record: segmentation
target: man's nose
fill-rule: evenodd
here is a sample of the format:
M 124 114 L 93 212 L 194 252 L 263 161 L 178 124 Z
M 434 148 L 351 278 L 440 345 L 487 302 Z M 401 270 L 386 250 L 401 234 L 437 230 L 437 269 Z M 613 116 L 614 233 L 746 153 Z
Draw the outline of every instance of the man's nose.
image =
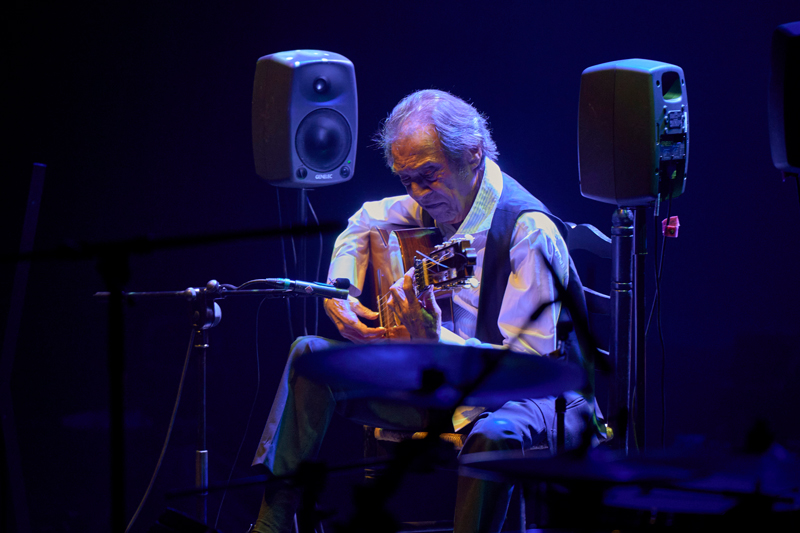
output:
M 417 198 L 424 196 L 430 191 L 430 188 L 426 185 L 421 184 L 415 181 L 411 183 L 409 190 L 409 194 L 414 197 Z

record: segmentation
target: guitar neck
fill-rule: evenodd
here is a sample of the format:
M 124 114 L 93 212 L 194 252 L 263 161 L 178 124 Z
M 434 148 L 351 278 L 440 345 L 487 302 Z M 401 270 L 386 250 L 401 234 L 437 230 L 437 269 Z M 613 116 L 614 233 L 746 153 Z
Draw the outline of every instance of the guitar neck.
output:
M 395 281 L 401 278 L 406 271 L 415 265 L 415 260 L 419 253 L 429 254 L 433 251 L 434 247 L 442 242 L 442 236 L 437 228 L 417 228 L 386 225 L 372 227 L 370 231 L 370 262 L 369 277 L 371 281 L 373 308 L 378 310 L 380 327 L 388 327 L 396 325 L 394 317 L 388 311 L 386 304 L 389 295 L 388 290 Z
M 461 240 L 446 243 L 435 247 L 429 254 L 418 252 L 422 257 L 414 259 L 414 278 L 413 283 L 414 293 L 413 297 L 419 298 L 425 291 L 432 290 L 437 300 L 444 291 L 448 293 L 454 288 L 462 285 L 473 276 L 474 267 L 476 262 L 476 254 L 469 241 Z M 386 291 L 378 300 L 379 319 L 381 327 L 390 327 L 396 325 L 396 319 L 389 311 L 387 303 L 390 297 L 390 292 Z
M 382 295 L 377 298 L 379 319 L 379 326 L 385 328 L 396 326 L 398 325 L 396 320 L 388 308 L 388 303 L 391 293 L 387 291 Z M 414 282 L 413 286 L 415 291 L 414 297 L 419 298 L 425 290 L 426 290 L 430 287 L 420 285 L 423 281 L 421 276 L 417 275 L 415 270 Z

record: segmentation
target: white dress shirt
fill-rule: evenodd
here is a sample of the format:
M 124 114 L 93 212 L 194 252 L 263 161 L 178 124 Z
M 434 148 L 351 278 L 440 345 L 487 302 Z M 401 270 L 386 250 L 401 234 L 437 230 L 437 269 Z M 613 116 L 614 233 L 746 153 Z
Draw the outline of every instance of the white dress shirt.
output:
M 540 305 L 555 300 L 556 290 L 545 261 L 550 262 L 564 287 L 568 283 L 569 258 L 566 244 L 548 215 L 538 212 L 521 214 L 515 225 L 510 251 L 511 271 L 498 318 L 498 325 L 504 338 L 503 345 L 518 351 L 547 355 L 557 349 L 556 325 L 560 309 L 560 302 L 550 305 L 534 322 L 529 318 Z M 487 159 L 483 178 L 474 202 L 464 221 L 457 227 L 446 224 L 437 224 L 446 239 L 472 238 L 477 257 L 474 282 L 455 292 L 453 299 L 456 317 L 454 331 L 442 330 L 442 342 L 474 345 L 479 343 L 474 337 L 480 290 L 480 282 L 487 235 L 503 186 L 502 173 L 496 163 Z M 365 203 L 349 220 L 347 228 L 336 240 L 328 275 L 330 279 L 347 278 L 352 282 L 350 293 L 356 297 L 361 294 L 369 259 L 369 233 L 371 227 L 380 222 L 414 226 L 422 225 L 422 209 L 408 194 Z

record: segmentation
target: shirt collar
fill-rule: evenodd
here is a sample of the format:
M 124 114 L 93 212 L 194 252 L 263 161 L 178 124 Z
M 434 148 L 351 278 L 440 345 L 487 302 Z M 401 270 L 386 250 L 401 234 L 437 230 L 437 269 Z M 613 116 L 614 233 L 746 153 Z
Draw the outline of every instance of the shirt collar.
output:
M 484 175 L 480 187 L 473 204 L 465 219 L 457 229 L 451 224 L 438 224 L 447 240 L 456 233 L 462 235 L 475 234 L 489 229 L 493 215 L 503 189 L 502 173 L 498 165 L 486 157 Z

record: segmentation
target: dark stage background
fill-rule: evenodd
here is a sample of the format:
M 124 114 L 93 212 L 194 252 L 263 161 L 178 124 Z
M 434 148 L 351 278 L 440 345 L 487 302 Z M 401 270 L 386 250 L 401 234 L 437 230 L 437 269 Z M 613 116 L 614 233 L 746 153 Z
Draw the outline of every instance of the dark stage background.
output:
M 276 190 L 254 174 L 251 149 L 250 108 L 255 62 L 262 55 L 300 47 L 340 52 L 355 64 L 359 97 L 359 139 L 355 174 L 351 182 L 309 193 L 320 220 L 341 223 L 365 200 L 403 192 L 369 140 L 393 105 L 413 89 L 438 88 L 461 95 L 488 115 L 501 155 L 499 163 L 565 220 L 589 222 L 609 232 L 612 207 L 580 197 L 577 161 L 577 115 L 580 74 L 587 66 L 635 56 L 677 64 L 684 69 L 690 106 L 691 147 L 687 190 L 671 207 L 681 220 L 680 237 L 667 243 L 663 280 L 663 327 L 666 350 L 666 445 L 704 439 L 721 447 L 739 448 L 754 421 L 764 419 L 780 444 L 796 451 L 800 445 L 793 386 L 800 380 L 797 250 L 800 213 L 795 183 L 782 183 L 770 160 L 766 107 L 770 36 L 775 26 L 800 18 L 792 2 L 473 2 L 155 2 L 78 4 L 30 0 L 7 8 L 6 29 L 2 218 L 4 255 L 18 249 L 32 162 L 48 164 L 35 247 L 43 251 L 70 242 L 101 242 L 142 236 L 165 237 L 278 227 Z M 109 505 L 105 305 L 91 296 L 104 285 L 92 261 L 43 261 L 32 264 L 11 386 L 27 497 L 33 531 L 107 531 Z M 247 298 L 222 302 L 223 320 L 211 335 L 208 424 L 212 482 L 226 479 L 244 437 L 234 477 L 256 474 L 249 466 L 291 341 L 285 303 L 272 301 Z M 125 309 L 126 359 L 127 517 L 133 513 L 158 457 L 178 383 L 191 324 L 185 301 L 141 302 Z M 263 239 L 162 251 L 132 257 L 129 290 L 178 290 L 214 279 L 235 285 L 257 277 L 283 277 L 281 241 Z M 173 436 L 156 487 L 134 531 L 146 531 L 166 506 L 165 490 L 192 485 L 195 440 L 194 375 L 191 371 Z M 661 349 L 653 331 L 648 342 L 648 449 L 661 444 Z M 218 527 L 224 531 L 243 532 L 258 510 L 258 489 L 228 492 Z M 334 423 L 323 456 L 337 464 L 360 457 L 361 429 L 345 421 Z M 322 505 L 344 509 L 358 473 L 333 478 Z M 5 324 L 14 265 L 1 264 L 0 314 Z M 295 190 L 281 190 L 285 218 L 295 217 Z M 245 435 L 259 370 L 261 379 L 255 410 Z M 323 272 L 335 235 L 324 236 Z M 213 523 L 221 495 L 211 497 L 210 519 Z M 191 499 L 169 504 L 192 513 Z M 321 333 L 334 335 L 323 315 Z M 316 261 L 316 240 L 311 239 L 311 265 Z M 438 493 L 423 499 L 449 501 Z

